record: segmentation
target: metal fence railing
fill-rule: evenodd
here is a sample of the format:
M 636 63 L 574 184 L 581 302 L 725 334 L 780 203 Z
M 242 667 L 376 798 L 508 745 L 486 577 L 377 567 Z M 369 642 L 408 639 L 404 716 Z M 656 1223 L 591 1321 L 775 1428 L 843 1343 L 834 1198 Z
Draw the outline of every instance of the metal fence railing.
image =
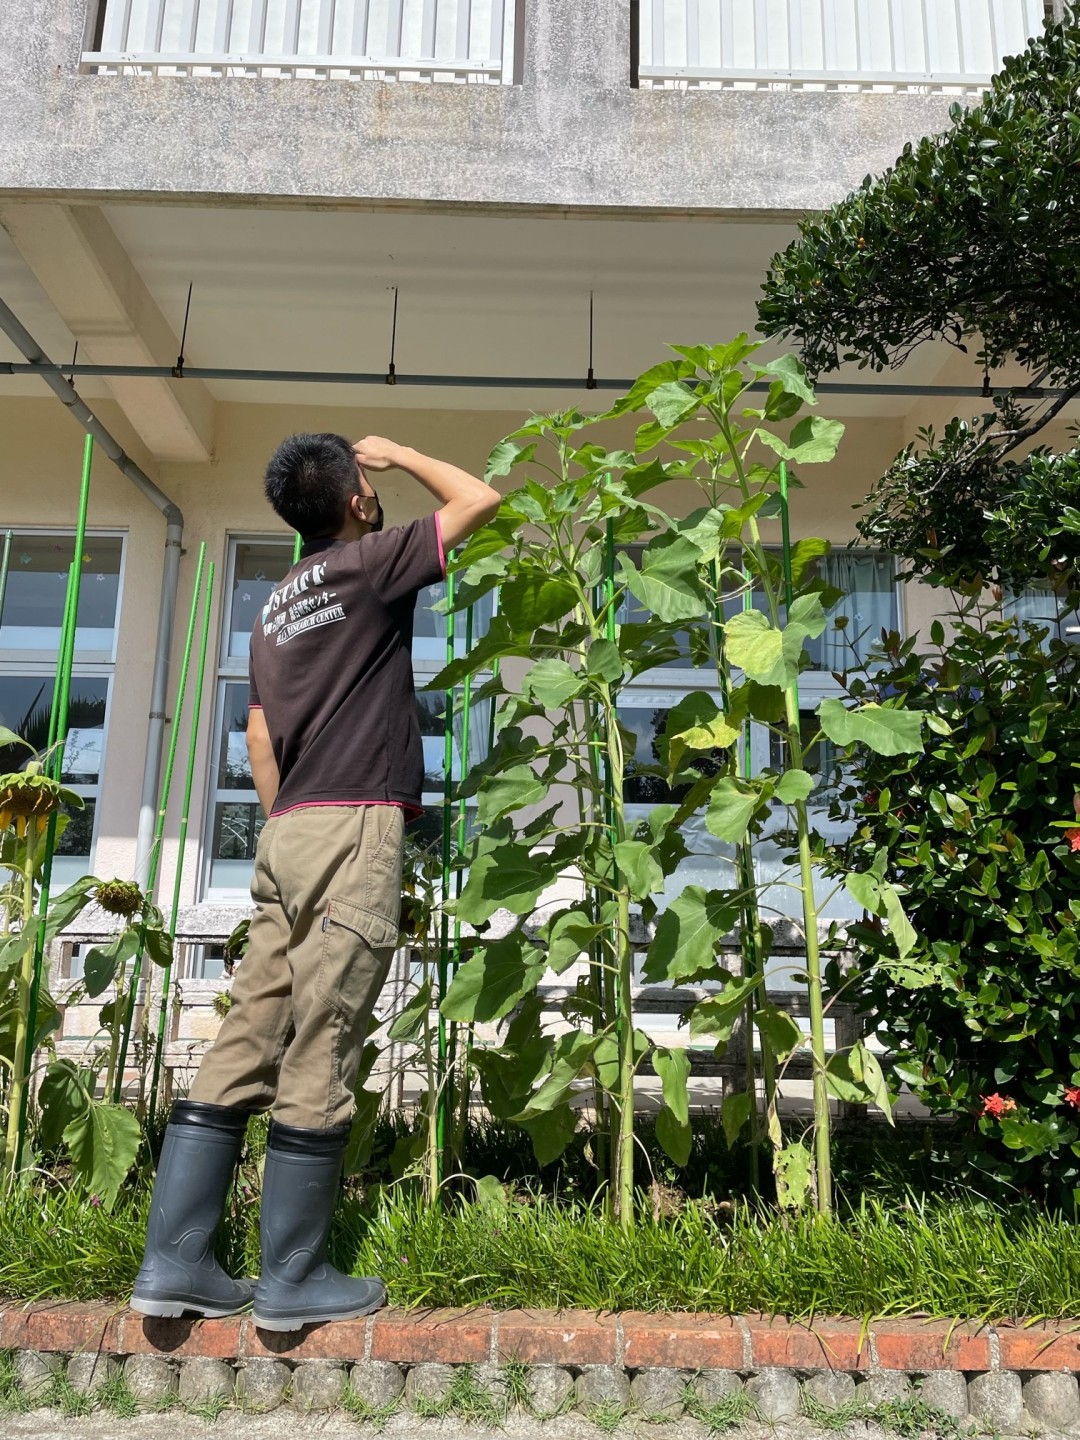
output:
M 1049 9 L 1046 0 L 639 0 L 639 84 L 644 88 L 819 88 L 956 91 L 962 93 L 982 89 L 1007 55 L 1023 49 L 1030 37 L 1040 32 Z
M 102 0 L 93 48 L 82 55 L 83 68 L 97 73 L 318 78 L 367 78 L 509 84 L 520 78 L 521 11 L 525 0 Z

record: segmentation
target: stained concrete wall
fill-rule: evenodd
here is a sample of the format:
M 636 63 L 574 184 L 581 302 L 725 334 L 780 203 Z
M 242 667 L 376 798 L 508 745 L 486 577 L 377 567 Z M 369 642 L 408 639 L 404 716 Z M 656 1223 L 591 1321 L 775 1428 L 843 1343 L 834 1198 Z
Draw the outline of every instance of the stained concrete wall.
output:
M 654 91 L 630 89 L 629 0 L 526 0 L 524 84 L 514 86 L 228 78 L 106 77 L 80 73 L 80 61 L 98 0 L 6 0 L 0 32 L 0 193 L 152 198 L 455 204 L 629 212 L 645 210 L 756 215 L 788 214 L 826 206 L 895 158 L 905 142 L 944 127 L 949 97 L 903 94 Z

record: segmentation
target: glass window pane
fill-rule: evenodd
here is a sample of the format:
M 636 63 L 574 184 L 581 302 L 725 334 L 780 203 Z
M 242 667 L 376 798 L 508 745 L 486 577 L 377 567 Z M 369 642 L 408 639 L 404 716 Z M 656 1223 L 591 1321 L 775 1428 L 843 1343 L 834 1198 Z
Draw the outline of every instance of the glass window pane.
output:
M 248 657 L 251 629 L 274 587 L 290 569 L 292 563 L 293 541 L 236 542 L 234 547 L 235 559 L 230 609 L 228 655 L 234 657 Z
M 69 567 L 73 557 L 73 535 L 15 532 L 0 630 L 0 650 L 58 650 Z M 83 555 L 75 652 L 112 652 L 117 614 L 123 541 L 120 537 L 87 535 Z
M 423 788 L 425 794 L 442 793 L 445 773 L 445 730 L 446 696 L 444 691 L 419 691 L 417 695 L 417 708 L 424 753 L 425 774 Z M 470 707 L 468 746 L 471 766 L 486 757 L 490 724 L 490 701 L 484 701 Z M 454 754 L 455 778 L 461 775 L 461 753 L 464 736 L 463 717 L 460 706 L 454 720 Z
M 222 790 L 254 790 L 246 742 L 246 732 L 248 720 L 248 684 L 244 682 L 227 684 L 224 688 L 224 711 L 217 774 L 217 787 Z
M 68 715 L 68 737 L 64 753 L 63 782 L 74 785 L 97 785 L 101 765 L 109 681 L 105 676 L 90 677 L 72 676 Z M 54 680 L 52 676 L 0 675 L 0 724 L 26 739 L 39 752 L 47 746 Z M 10 746 L 0 749 L 0 770 L 9 771 L 23 768 L 31 754 L 20 747 Z

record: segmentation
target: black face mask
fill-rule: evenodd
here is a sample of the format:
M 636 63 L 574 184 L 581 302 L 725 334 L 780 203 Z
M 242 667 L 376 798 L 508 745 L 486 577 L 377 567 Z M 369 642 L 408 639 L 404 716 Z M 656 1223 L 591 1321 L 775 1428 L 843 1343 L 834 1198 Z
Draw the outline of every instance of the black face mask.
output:
M 372 532 L 381 532 L 384 527 L 384 511 L 379 498 L 373 487 L 371 487 L 373 495 L 377 502 L 378 509 L 376 519 L 372 526 Z

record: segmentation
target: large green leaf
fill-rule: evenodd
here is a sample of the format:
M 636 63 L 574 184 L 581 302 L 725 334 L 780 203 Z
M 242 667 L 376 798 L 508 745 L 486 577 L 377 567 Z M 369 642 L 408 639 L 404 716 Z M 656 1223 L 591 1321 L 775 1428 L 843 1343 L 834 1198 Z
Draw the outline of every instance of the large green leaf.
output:
M 62 1059 L 51 1062 L 41 1082 L 38 1098 L 41 1113 L 38 1136 L 42 1150 L 49 1151 L 58 1145 L 67 1126 L 89 1106 L 92 1091 L 88 1089 L 88 1081 L 92 1087 L 93 1077 L 87 1072 L 81 1072 L 70 1060 Z
M 405 1007 L 393 1020 L 387 1032 L 389 1039 L 411 1043 L 418 1039 L 428 1021 L 432 1005 L 432 987 L 430 981 L 425 981 L 418 989 Z
M 729 1041 L 735 1025 L 743 1013 L 750 998 L 763 984 L 762 976 L 730 977 L 721 992 L 698 1002 L 689 1013 L 689 1025 L 692 1038 L 712 1038 L 719 1044 L 725 1044 Z
M 569 581 L 537 568 L 522 570 L 504 585 L 500 593 L 501 610 L 514 633 L 529 632 L 560 619 L 578 603 L 578 593 Z
M 773 792 L 775 798 L 786 805 L 806 800 L 813 790 L 815 782 L 810 774 L 801 770 L 788 770 L 777 782 Z
M 607 927 L 593 921 L 589 913 L 573 910 L 556 915 L 545 930 L 548 947 L 548 966 L 556 973 L 561 973 L 588 951 L 593 942 Z
M 602 1037 L 583 1031 L 572 1031 L 558 1037 L 554 1049 L 551 1070 L 539 1088 L 532 1094 L 524 1108 L 514 1119 L 523 1122 L 534 1119 L 565 1104 L 571 1094 L 573 1085 L 589 1065 Z
M 5 748 L 13 745 L 22 747 L 34 754 L 34 747 L 31 743 L 8 727 L 0 726 L 0 748 Z
M 566 661 L 558 659 L 546 659 L 540 661 L 527 672 L 522 682 L 522 690 L 527 696 L 552 710 L 562 709 L 584 689 L 585 678 L 580 671 L 572 668 Z
M 678 770 L 685 753 L 708 753 L 716 749 L 726 749 L 736 742 L 740 733 L 740 726 L 736 717 L 730 716 L 720 709 L 710 695 L 702 691 L 693 691 L 682 699 L 669 711 L 665 731 L 668 744 L 668 774 L 673 774 Z
M 87 952 L 84 962 L 84 984 L 89 998 L 95 998 L 104 992 L 127 963 L 136 953 L 139 943 L 139 930 L 137 926 L 128 926 L 107 945 L 93 947 Z
M 141 1139 L 141 1128 L 134 1114 L 122 1106 L 93 1101 L 65 1127 L 62 1138 L 69 1151 L 75 1173 L 90 1192 L 98 1195 L 106 1206 L 111 1208 L 137 1153 Z
M 629 887 L 632 898 L 636 900 L 644 900 L 663 889 L 664 873 L 654 854 L 653 849 L 649 844 L 638 840 L 626 840 L 618 843 L 614 846 L 616 862 Z
M 593 642 L 588 651 L 586 667 L 586 672 L 589 677 L 613 683 L 621 680 L 623 672 L 623 661 L 618 648 L 612 640 L 600 639 Z
M 781 384 L 786 394 L 793 395 L 806 404 L 817 405 L 816 395 L 806 376 L 806 371 L 801 361 L 793 354 L 785 354 L 767 365 L 759 366 L 753 363 L 750 367 L 756 375 L 773 377 Z
M 355 1108 L 343 1161 L 343 1173 L 347 1176 L 359 1174 L 367 1167 L 373 1152 L 377 1121 L 384 1097 L 383 1093 L 370 1091 L 361 1086 L 354 1090 Z
M 750 1094 L 745 1089 L 728 1094 L 721 1104 L 721 1119 L 726 1142 L 730 1148 L 735 1142 L 742 1130 L 753 1114 L 754 1103 Z
M 872 701 L 849 710 L 840 699 L 826 699 L 821 702 L 817 716 L 825 734 L 835 745 L 844 746 L 862 744 L 875 753 L 884 756 L 921 753 L 923 749 L 923 717 L 919 712 L 888 708 Z
M 799 1141 L 784 1147 L 774 1158 L 774 1175 L 776 1183 L 778 1203 L 784 1208 L 799 1209 L 808 1197 L 813 1169 L 812 1153 Z
M 443 1015 L 452 1020 L 468 1022 L 493 1022 L 508 1014 L 521 999 L 536 988 L 547 967 L 546 956 L 537 946 L 523 943 L 521 935 L 514 935 L 488 944 L 459 968 L 440 1007 Z
M 756 610 L 748 610 L 735 615 L 725 624 L 725 641 L 727 658 L 732 666 L 763 686 L 789 687 L 797 678 L 800 657 L 807 632 L 797 624 L 780 629 L 772 626 L 767 616 Z
M 96 876 L 85 876 L 76 881 L 54 899 L 50 901 L 45 929 L 45 942 L 51 943 L 61 931 L 71 924 L 90 902 L 91 898 L 90 892 L 102 883 Z
M 828 1087 L 838 1099 L 851 1103 L 877 1105 L 892 1123 L 892 1099 L 880 1063 L 860 1040 L 851 1050 L 834 1054 L 826 1064 L 826 1079 Z
M 818 416 L 807 416 L 792 428 L 788 442 L 783 441 L 779 436 L 763 429 L 757 431 L 758 438 L 783 459 L 798 464 L 825 463 L 834 458 L 845 430 L 843 422 Z
M 783 1061 L 804 1042 L 803 1032 L 795 1019 L 785 1011 L 772 1004 L 767 1003 L 760 1006 L 755 1012 L 754 1021 L 764 1041 L 778 1060 Z
M 681 1048 L 671 1049 L 658 1047 L 653 1054 L 653 1065 L 661 1081 L 664 1103 L 679 1125 L 689 1126 L 689 1115 L 688 1079 L 690 1072 L 690 1061 L 686 1050 Z
M 714 967 L 717 947 L 721 939 L 731 931 L 738 918 L 739 908 L 729 892 L 690 885 L 671 903 L 658 919 L 655 934 L 648 951 L 643 970 L 644 979 L 650 983 L 686 981 L 708 972 Z
M 679 424 L 697 411 L 701 404 L 700 398 L 681 381 L 673 380 L 659 386 L 648 395 L 645 402 L 662 426 L 671 428 Z
M 651 542 L 642 554 L 640 571 L 622 552 L 617 556 L 622 573 L 622 579 L 636 599 L 662 622 L 699 618 L 706 613 L 708 606 L 698 575 L 700 553 L 694 545 L 681 537 L 670 537 L 666 535 L 662 538 L 665 543 Z
M 681 1123 L 666 1104 L 656 1115 L 655 1124 L 656 1139 L 666 1153 L 677 1166 L 685 1166 L 689 1161 L 692 1149 L 692 1131 L 689 1123 Z
M 479 855 L 471 864 L 467 882 L 460 897 L 447 905 L 464 921 L 471 924 L 480 924 L 486 921 L 501 907 L 519 915 L 531 913 L 543 889 L 555 879 L 555 869 L 548 860 L 525 845 L 506 842 L 495 851 Z
M 568 1104 L 564 1104 L 524 1122 L 523 1127 L 530 1138 L 537 1163 L 542 1166 L 552 1163 L 561 1156 L 574 1136 L 577 1120 L 575 1112 Z
M 516 465 L 530 461 L 535 453 L 537 446 L 535 441 L 527 443 L 508 438 L 498 442 L 491 451 L 486 465 L 484 478 L 488 481 L 494 478 L 508 475 Z
M 907 916 L 899 894 L 893 885 L 887 882 L 881 885 L 881 900 L 889 925 L 889 933 L 895 944 L 900 958 L 905 959 L 915 947 L 918 938 L 915 930 Z
M 539 803 L 548 793 L 549 785 L 535 774 L 528 764 L 510 766 L 501 772 L 485 775 L 478 792 L 477 811 L 480 822 L 486 825 L 513 811 Z
M 712 792 L 706 816 L 706 825 L 709 831 L 720 839 L 732 843 L 738 843 L 744 838 L 752 818 L 767 798 L 771 788 L 770 784 L 762 787 L 761 783 L 736 780 L 728 775 L 719 780 Z

